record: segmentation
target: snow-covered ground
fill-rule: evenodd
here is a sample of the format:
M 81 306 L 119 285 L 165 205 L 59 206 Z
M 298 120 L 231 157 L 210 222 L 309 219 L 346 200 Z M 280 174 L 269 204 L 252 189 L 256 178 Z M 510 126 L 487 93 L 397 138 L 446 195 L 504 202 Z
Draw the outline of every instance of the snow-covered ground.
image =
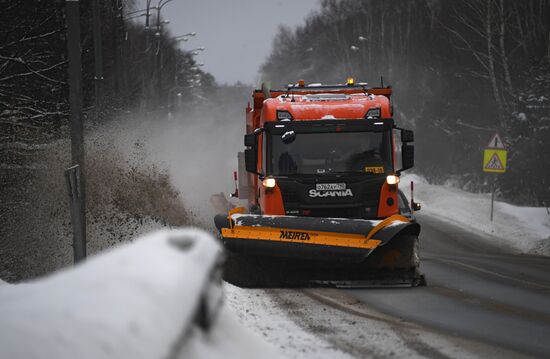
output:
M 185 359 L 245 359 L 250 358 L 281 359 L 286 357 L 277 351 L 275 347 L 271 345 L 258 333 L 240 323 L 238 319 L 238 314 L 225 304 L 221 310 L 216 325 L 212 328 L 210 332 L 204 332 L 197 327 L 193 327 L 188 338 L 187 337 L 182 347 L 176 358 Z
M 490 214 L 491 198 L 490 194 L 477 194 L 468 192 L 449 186 L 434 185 L 430 184 L 422 177 L 415 175 L 404 175 L 401 180 L 401 187 L 407 196 L 410 196 L 409 185 L 410 181 L 414 181 L 415 201 L 422 203 L 422 213 L 450 222 L 460 225 L 464 228 L 484 234 L 487 239 L 496 241 L 503 245 L 511 247 L 522 253 L 536 254 L 550 256 L 550 216 L 545 208 L 537 207 L 521 207 L 502 202 L 495 201 L 493 222 L 490 221 Z
M 253 333 L 241 326 L 233 313 L 223 308 L 211 332 L 204 334 L 194 322 L 196 310 L 210 273 L 221 253 L 221 246 L 208 233 L 198 230 L 189 229 L 157 232 L 129 244 L 91 258 L 81 265 L 58 272 L 48 277 L 16 285 L 0 284 L 0 358 L 168 358 L 245 358 L 249 357 L 278 358 L 277 352 Z
M 14 285 L 0 281 L 0 357 L 13 358 L 167 358 L 331 358 L 343 358 L 373 356 L 421 357 L 433 352 L 460 357 L 471 355 L 473 346 L 468 350 L 448 338 L 413 327 L 403 329 L 396 323 L 336 292 L 326 292 L 283 290 L 246 290 L 224 283 L 225 300 L 215 324 L 209 332 L 196 325 L 194 318 L 210 270 L 221 253 L 221 247 L 209 234 L 195 229 L 158 232 L 91 258 L 81 265 L 30 282 Z M 409 175 L 401 178 L 404 190 L 411 180 L 415 181 L 415 199 L 423 204 L 422 212 L 482 233 L 487 237 L 525 253 L 550 255 L 550 217 L 544 208 L 527 208 L 496 202 L 493 222 L 489 221 L 490 197 L 484 194 L 473 194 L 448 186 L 430 185 L 421 177 Z M 324 296 L 325 300 L 311 300 L 316 296 Z M 422 347 L 420 351 L 410 351 L 415 347 Z
M 284 358 L 298 358 L 302 359 L 315 358 L 424 358 L 428 357 L 465 358 L 510 357 L 510 353 L 479 343 L 457 338 L 423 328 L 383 314 L 362 303 L 345 291 L 333 289 L 243 289 L 226 284 L 226 299 L 228 306 L 238 317 L 239 323 L 255 333 L 259 333 L 264 340 L 276 348 Z
M 290 317 L 289 308 L 277 302 L 273 296 L 276 290 L 272 294 L 269 290 L 255 289 L 242 289 L 227 283 L 225 287 L 227 305 L 238 317 L 241 324 L 256 333 L 260 333 L 264 340 L 275 346 L 284 358 L 312 358 L 323 359 L 352 358 L 352 356 L 341 351 L 331 343 L 322 339 L 312 328 L 305 329 L 299 325 Z M 297 296 L 303 296 L 297 292 Z M 322 313 L 317 314 L 322 317 Z

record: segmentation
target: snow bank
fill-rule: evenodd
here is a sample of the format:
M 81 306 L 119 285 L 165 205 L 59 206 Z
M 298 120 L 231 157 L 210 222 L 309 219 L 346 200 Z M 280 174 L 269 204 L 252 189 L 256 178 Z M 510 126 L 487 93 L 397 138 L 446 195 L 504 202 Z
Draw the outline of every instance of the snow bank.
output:
M 403 175 L 402 180 L 402 189 L 409 196 L 409 184 L 411 180 L 415 182 L 415 200 L 423 204 L 421 212 L 471 229 L 484 234 L 487 238 L 513 248 L 523 253 L 543 255 L 550 256 L 550 217 L 545 208 L 535 207 L 521 207 L 502 202 L 495 201 L 494 214 L 494 220 L 490 222 L 490 194 L 478 194 L 466 192 L 459 189 L 448 186 L 431 185 L 422 177 L 415 175 Z
M 0 285 L 0 357 L 5 358 L 158 358 L 170 357 L 177 342 L 182 340 L 182 335 L 189 332 L 199 301 L 199 294 L 203 292 L 210 271 L 221 253 L 221 247 L 208 233 L 198 230 L 161 231 L 142 238 L 131 244 L 92 258 L 83 264 L 36 281 L 17 285 Z
M 208 334 L 194 327 L 187 344 L 178 355 L 178 358 L 185 359 L 244 359 L 248 358 L 277 359 L 281 359 L 287 357 L 279 353 L 274 347 L 269 345 L 259 333 L 254 332 L 239 322 L 237 315 L 230 307 L 224 306 L 221 311 L 220 316 L 216 325 Z M 240 308 L 235 311 L 240 312 L 244 310 Z

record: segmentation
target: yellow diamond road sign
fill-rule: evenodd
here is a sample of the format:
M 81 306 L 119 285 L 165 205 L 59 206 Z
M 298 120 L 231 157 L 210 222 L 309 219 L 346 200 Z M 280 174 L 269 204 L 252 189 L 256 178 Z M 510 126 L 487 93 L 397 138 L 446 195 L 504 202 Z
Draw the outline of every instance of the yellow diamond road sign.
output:
M 499 173 L 503 173 L 506 171 L 507 151 L 502 149 L 484 149 L 483 171 L 486 172 Z

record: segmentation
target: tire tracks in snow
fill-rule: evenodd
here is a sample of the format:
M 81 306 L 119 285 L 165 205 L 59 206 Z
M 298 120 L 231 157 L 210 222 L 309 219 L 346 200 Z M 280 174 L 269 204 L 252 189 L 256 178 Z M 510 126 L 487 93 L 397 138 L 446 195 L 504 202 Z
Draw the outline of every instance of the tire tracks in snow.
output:
M 346 351 L 346 345 L 338 345 L 338 338 L 330 338 L 324 337 L 324 339 L 335 344 L 340 349 L 358 357 L 363 357 L 367 355 L 371 357 L 386 357 L 390 355 L 396 357 L 448 358 L 524 357 L 521 354 L 485 343 L 463 338 L 449 333 L 444 333 L 436 329 L 426 327 L 392 316 L 376 311 L 343 291 L 335 289 L 320 288 L 298 290 L 301 294 L 315 302 L 333 309 L 350 318 L 360 318 L 365 324 L 360 328 L 372 333 L 377 331 L 386 337 L 385 340 L 377 341 L 380 337 L 376 335 L 366 335 L 362 347 L 368 347 L 370 352 L 358 352 L 348 347 Z M 340 342 L 345 344 L 346 340 Z
M 327 295 L 327 290 L 317 290 L 307 289 L 301 291 L 308 297 L 323 304 L 328 305 L 336 309 L 349 314 L 370 320 L 387 324 L 394 333 L 403 341 L 407 348 L 411 349 L 419 356 L 437 359 L 445 359 L 450 357 L 419 339 L 420 335 L 412 330 L 418 330 L 417 326 L 386 315 L 370 313 L 360 307 L 357 309 L 352 308 L 348 305 L 341 303 L 346 303 L 346 300 L 338 302 L 334 295 Z M 344 295 L 337 293 L 343 297 Z M 359 304 L 358 300 L 355 304 Z

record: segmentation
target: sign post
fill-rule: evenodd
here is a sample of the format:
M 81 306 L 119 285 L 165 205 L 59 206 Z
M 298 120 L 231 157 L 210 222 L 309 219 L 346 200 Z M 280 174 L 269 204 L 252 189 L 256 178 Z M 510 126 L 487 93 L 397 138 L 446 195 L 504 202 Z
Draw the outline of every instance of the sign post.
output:
M 506 150 L 503 142 L 497 132 L 495 134 L 484 151 L 483 162 L 483 171 L 490 173 L 506 173 L 507 157 L 507 150 Z M 495 181 L 494 177 L 491 186 L 491 205 L 490 220 L 493 221 L 494 204 L 495 190 Z

